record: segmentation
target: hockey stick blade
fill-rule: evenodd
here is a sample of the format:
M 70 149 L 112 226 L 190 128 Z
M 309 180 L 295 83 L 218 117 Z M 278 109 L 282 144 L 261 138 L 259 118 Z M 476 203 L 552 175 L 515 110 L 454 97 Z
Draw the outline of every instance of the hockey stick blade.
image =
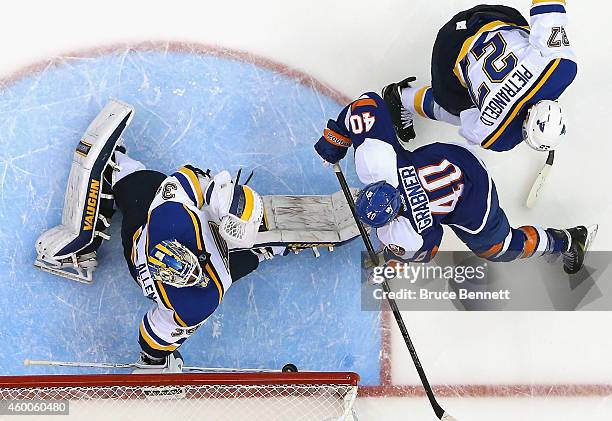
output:
M 554 160 L 554 151 L 550 151 L 546 162 L 544 166 L 538 175 L 530 191 L 525 204 L 528 209 L 533 208 L 542 191 L 552 167 Z
M 102 368 L 137 368 L 140 364 L 132 363 L 109 363 L 87 362 L 79 362 L 57 361 L 35 360 L 25 359 L 23 363 L 26 366 L 50 366 L 73 367 Z

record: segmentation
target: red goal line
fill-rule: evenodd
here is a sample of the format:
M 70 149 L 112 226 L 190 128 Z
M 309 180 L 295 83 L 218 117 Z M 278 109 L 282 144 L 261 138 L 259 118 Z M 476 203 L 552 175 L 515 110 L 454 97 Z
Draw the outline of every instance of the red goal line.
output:
M 612 395 L 612 385 L 602 384 L 554 384 L 546 385 L 542 384 L 490 385 L 476 385 L 467 384 L 461 385 L 433 386 L 434 394 L 441 397 L 473 397 L 477 398 L 498 397 L 592 397 Z M 363 386 L 359 388 L 358 396 L 363 397 L 425 397 L 423 386 L 382 385 L 384 386 Z
M 559 384 L 492 384 L 488 385 L 472 384 L 440 385 L 432 387 L 436 396 L 445 397 L 473 397 L 477 398 L 500 397 L 595 397 L 612 395 L 612 384 Z M 392 355 L 391 334 L 393 321 L 390 311 L 381 311 L 381 347 L 380 370 L 380 386 L 359 386 L 358 396 L 365 397 L 422 397 L 426 396 L 422 386 L 406 385 L 394 385 L 392 377 Z

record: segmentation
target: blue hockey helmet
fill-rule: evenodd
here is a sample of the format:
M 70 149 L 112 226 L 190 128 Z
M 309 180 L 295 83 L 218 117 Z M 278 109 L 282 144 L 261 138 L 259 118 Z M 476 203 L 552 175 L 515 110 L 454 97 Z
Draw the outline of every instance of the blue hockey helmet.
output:
M 383 180 L 370 184 L 360 191 L 356 201 L 356 209 L 358 217 L 363 223 L 376 228 L 382 227 L 392 221 L 401 210 L 401 195 L 398 189 L 387 183 Z

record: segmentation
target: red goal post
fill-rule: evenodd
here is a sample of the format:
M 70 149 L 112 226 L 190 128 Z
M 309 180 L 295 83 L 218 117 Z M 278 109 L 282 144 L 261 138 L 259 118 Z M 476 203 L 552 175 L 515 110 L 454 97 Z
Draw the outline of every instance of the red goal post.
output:
M 195 420 L 315 420 L 322 421 L 355 420 L 353 407 L 357 394 L 359 375 L 349 372 L 306 372 L 288 373 L 272 372 L 250 373 L 233 372 L 227 373 L 137 374 L 119 375 L 56 375 L 0 377 L 0 400 L 2 404 L 1 420 L 7 413 L 7 405 L 12 402 L 21 404 L 17 408 L 31 414 L 18 417 L 23 421 L 31 419 L 50 419 L 45 416 L 37 416 L 35 411 L 48 407 L 33 406 L 33 402 L 68 402 L 68 416 L 61 416 L 62 420 L 84 419 L 91 420 L 162 420 L 177 419 L 182 421 Z

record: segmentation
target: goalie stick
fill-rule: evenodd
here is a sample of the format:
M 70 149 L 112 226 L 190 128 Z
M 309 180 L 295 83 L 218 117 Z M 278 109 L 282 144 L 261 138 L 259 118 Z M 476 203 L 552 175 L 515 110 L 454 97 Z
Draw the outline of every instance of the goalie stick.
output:
M 411 339 L 395 300 L 389 297 L 390 288 L 386 279 L 381 284 L 386 294 L 387 300 L 402 335 L 427 396 L 434 412 L 437 418 L 443 421 L 458 421 L 445 411 L 438 403 L 424 371 L 413 343 Z M 353 197 L 339 164 L 334 164 L 333 168 L 343 191 L 352 213 L 354 219 L 373 264 L 377 267 L 378 261 L 377 256 L 367 232 L 356 214 L 354 198 Z
M 549 151 L 547 159 L 545 164 L 540 172 L 537 177 L 532 187 L 526 200 L 526 207 L 530 209 L 533 208 L 544 186 L 551 169 L 554 162 L 554 150 Z
M 36 360 L 24 359 L 24 366 L 49 366 L 72 367 L 92 368 L 113 369 L 152 368 L 149 366 L 138 363 L 110 363 L 88 362 L 49 361 L 45 360 Z M 282 370 L 268 369 L 264 368 L 260 369 L 242 368 L 205 367 L 183 366 L 182 369 L 183 372 L 201 372 L 224 373 L 232 372 L 241 373 L 256 373 L 279 372 L 285 372 L 286 365 Z

